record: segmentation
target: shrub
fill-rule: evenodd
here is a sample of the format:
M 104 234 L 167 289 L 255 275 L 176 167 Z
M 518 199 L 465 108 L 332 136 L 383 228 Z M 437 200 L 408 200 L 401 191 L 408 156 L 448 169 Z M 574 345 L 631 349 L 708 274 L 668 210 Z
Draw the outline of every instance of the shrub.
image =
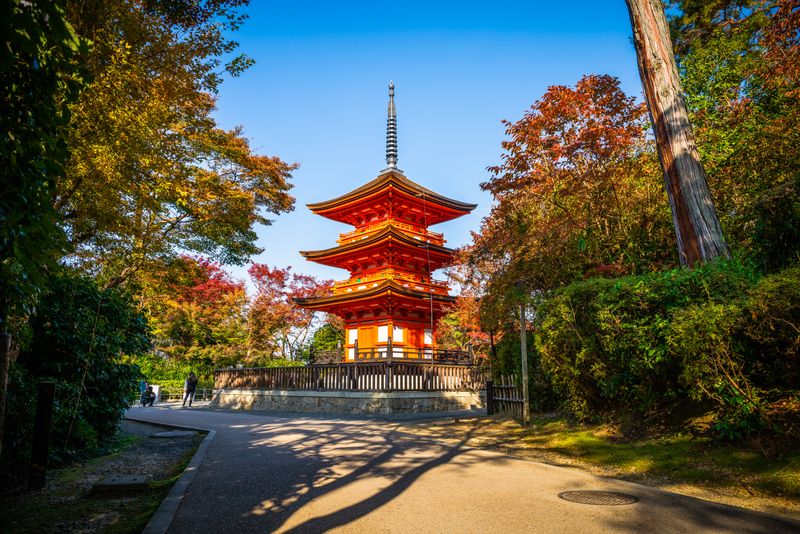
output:
M 800 388 L 800 268 L 793 268 L 763 278 L 751 289 L 743 306 L 741 333 L 744 342 L 748 344 L 746 348 L 751 357 L 749 371 L 763 388 L 781 388 L 790 383 Z
M 734 438 L 749 433 L 760 426 L 764 419 L 760 393 L 746 373 L 745 357 L 738 346 L 737 331 L 741 322 L 741 306 L 737 304 L 723 304 L 707 303 L 687 307 L 676 312 L 671 321 L 669 342 L 671 351 L 680 356 L 682 364 L 682 381 L 686 386 L 688 395 L 696 401 L 713 400 L 718 408 L 716 428 L 723 437 Z
M 681 381 L 682 365 L 680 358 L 669 347 L 670 323 L 675 312 L 696 302 L 726 303 L 740 297 L 753 282 L 755 276 L 752 271 L 735 262 L 717 262 L 693 270 L 681 269 L 611 280 L 595 279 L 574 283 L 553 293 L 537 309 L 537 346 L 542 356 L 542 365 L 552 377 L 554 386 L 569 410 L 579 418 L 587 418 L 612 410 L 637 417 L 658 415 L 658 410 L 681 401 L 685 394 Z
M 594 279 L 572 284 L 553 293 L 538 306 L 536 344 L 545 370 L 551 377 L 555 389 L 566 409 L 581 419 L 594 418 L 607 413 L 644 422 L 651 418 L 663 418 L 679 407 L 684 409 L 690 404 L 715 407 L 717 414 L 716 427 L 720 435 L 735 439 L 767 426 L 779 431 L 797 427 L 782 407 L 782 428 L 768 416 L 775 406 L 796 406 L 800 373 L 800 269 L 794 268 L 759 279 L 755 271 L 735 261 L 719 261 L 692 270 L 680 269 L 612 280 Z
M 52 381 L 57 385 L 51 436 L 51 459 L 56 462 L 68 459 L 101 446 L 115 434 L 119 420 L 128 404 L 130 392 L 140 377 L 137 367 L 117 361 L 120 354 L 143 353 L 149 349 L 148 329 L 144 318 L 135 309 L 127 295 L 117 290 L 99 288 L 93 280 L 76 274 L 66 268 L 52 275 L 41 297 L 36 313 L 30 319 L 31 341 L 11 368 L 8 401 L 8 419 L 3 450 L 3 474 L 7 476 L 19 475 L 27 466 L 24 460 L 28 453 L 34 416 L 37 382 Z

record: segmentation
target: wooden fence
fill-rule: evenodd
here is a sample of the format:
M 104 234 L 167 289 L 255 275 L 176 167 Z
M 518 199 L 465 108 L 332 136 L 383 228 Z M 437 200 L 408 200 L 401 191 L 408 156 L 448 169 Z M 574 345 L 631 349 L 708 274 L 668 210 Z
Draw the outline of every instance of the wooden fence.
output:
M 327 390 L 332 391 L 477 391 L 483 388 L 485 380 L 484 372 L 474 366 L 455 365 L 415 362 L 384 361 L 334 364 L 314 364 L 300 367 L 227 369 L 215 370 L 215 390 L 226 389 Z
M 490 380 L 486 382 L 486 397 L 487 415 L 501 414 L 508 415 L 520 420 L 523 418 L 523 413 L 524 401 L 521 389 L 516 386 L 514 377 L 500 377 L 498 383 Z

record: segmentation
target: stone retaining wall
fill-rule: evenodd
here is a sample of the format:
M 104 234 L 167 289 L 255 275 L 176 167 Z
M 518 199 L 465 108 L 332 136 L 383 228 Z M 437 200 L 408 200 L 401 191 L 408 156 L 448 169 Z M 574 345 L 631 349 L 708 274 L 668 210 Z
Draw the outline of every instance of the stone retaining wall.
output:
M 485 392 L 410 391 L 390 392 L 336 391 L 285 390 L 231 389 L 214 390 L 211 407 L 233 409 L 245 409 L 282 412 L 307 413 L 354 414 L 395 414 L 457 411 L 485 408 Z

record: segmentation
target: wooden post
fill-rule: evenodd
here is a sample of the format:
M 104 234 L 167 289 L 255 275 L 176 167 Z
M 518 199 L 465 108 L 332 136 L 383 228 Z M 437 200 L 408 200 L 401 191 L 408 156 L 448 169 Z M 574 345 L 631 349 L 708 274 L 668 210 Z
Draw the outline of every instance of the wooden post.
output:
M 392 337 L 388 337 L 387 342 L 387 359 L 391 361 L 393 357 L 393 352 Z
M 693 266 L 699 261 L 713 259 L 720 256 L 728 257 L 729 253 L 713 203 L 692 130 L 675 60 L 669 29 L 661 0 L 626 0 L 631 21 L 639 71 L 654 130 L 656 144 L 671 207 L 681 265 Z
M 0 334 L 0 455 L 2 455 L 2 447 L 4 435 L 5 415 L 5 409 L 7 394 L 8 380 L 10 357 L 11 335 L 5 331 Z
M 55 387 L 55 383 L 51 382 L 38 383 L 37 403 L 33 435 L 33 442 L 28 485 L 29 489 L 42 489 L 45 484 L 49 451 L 49 445 Z
M 359 352 L 358 341 L 357 338 L 354 342 L 354 361 L 355 361 L 359 359 Z
M 487 415 L 494 415 L 494 388 L 492 380 L 486 380 L 486 403 Z
M 527 341 L 526 336 L 525 305 L 524 302 L 520 304 L 520 326 L 521 360 L 522 382 L 523 406 L 523 411 L 522 415 L 523 423 L 526 426 L 530 424 L 530 411 L 528 383 Z

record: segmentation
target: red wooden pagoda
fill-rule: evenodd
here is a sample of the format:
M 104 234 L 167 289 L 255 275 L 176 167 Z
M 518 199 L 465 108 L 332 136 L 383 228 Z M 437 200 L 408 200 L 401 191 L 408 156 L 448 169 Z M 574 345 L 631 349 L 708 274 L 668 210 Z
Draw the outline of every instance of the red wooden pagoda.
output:
M 431 277 L 432 272 L 447 265 L 453 258 L 454 250 L 447 248 L 442 234 L 429 231 L 428 227 L 470 213 L 476 206 L 442 196 L 411 181 L 397 168 L 396 121 L 393 84 L 390 84 L 389 114 L 387 132 L 387 168 L 374 180 L 340 197 L 307 206 L 316 214 L 354 226 L 355 230 L 340 235 L 337 246 L 324 250 L 300 252 L 308 260 L 348 270 L 351 278 L 335 283 L 331 296 L 297 299 L 298 304 L 306 308 L 333 313 L 343 318 L 346 327 L 344 359 L 348 361 L 392 357 L 433 359 L 436 353 L 436 323 L 443 314 L 445 306 L 455 299 L 448 294 L 448 285 Z

